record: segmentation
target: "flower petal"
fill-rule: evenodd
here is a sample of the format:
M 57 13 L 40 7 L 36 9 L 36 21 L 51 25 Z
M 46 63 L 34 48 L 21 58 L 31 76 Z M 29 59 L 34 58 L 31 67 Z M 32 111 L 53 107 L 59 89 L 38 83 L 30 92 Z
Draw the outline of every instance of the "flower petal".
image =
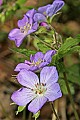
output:
M 33 64 L 30 62 L 31 61 L 25 60 L 25 63 L 29 65 Z
M 64 1 L 60 0 L 55 0 L 51 6 L 47 8 L 46 13 L 47 15 L 51 17 L 53 15 L 61 9 L 64 5 Z
M 31 71 L 35 71 L 39 69 L 38 67 L 33 65 L 32 67 L 31 65 L 29 70 Z
M 52 58 L 52 56 L 57 52 L 54 50 L 48 50 L 44 56 L 43 60 L 49 63 L 51 62 Z
M 34 60 L 35 55 L 32 55 L 31 53 L 30 57 L 30 61 L 33 62 Z
M 57 83 L 55 83 L 53 84 L 48 85 L 48 83 L 46 87 L 47 87 L 47 90 L 44 95 L 47 99 L 48 98 L 49 101 L 53 101 L 57 99 L 62 96 L 62 95 L 59 84 Z
M 58 73 L 56 69 L 56 67 L 52 66 L 50 67 L 44 67 L 41 72 L 40 75 L 40 83 L 43 83 L 47 85 L 48 83 L 48 85 L 51 84 L 52 84 L 58 81 Z
M 38 76 L 34 73 L 30 71 L 28 71 L 24 69 L 20 71 L 17 77 L 18 81 L 20 84 L 29 88 L 33 88 L 32 89 L 36 86 L 34 85 L 40 82 L 39 81 Z
M 42 14 L 40 13 L 36 13 L 33 18 L 35 22 L 39 22 L 46 21 L 46 17 Z
M 49 3 L 48 5 L 41 7 L 38 8 L 38 12 L 46 14 L 43 12 L 46 12 L 47 8 L 51 6 Z
M 30 66 L 24 63 L 19 63 L 16 67 L 14 71 L 21 71 L 23 69 L 29 70 Z
M 49 64 L 48 62 L 42 62 L 39 66 L 39 68 L 42 68 Z
M 23 41 L 23 40 L 26 35 L 22 33 L 21 33 L 20 29 L 14 28 L 16 29 L 11 30 L 8 37 L 9 39 L 15 41 L 16 46 L 19 47 Z
M 25 14 L 22 20 L 18 20 L 18 27 L 22 27 L 26 25 L 27 22 L 28 24 L 28 19 L 26 15 Z
M 36 97 L 36 94 L 32 93 L 34 92 L 30 90 L 32 89 L 22 88 L 20 89 L 19 90 L 14 92 L 11 97 L 11 98 L 17 105 L 24 106 L 26 105 L 32 100 Z
M 29 29 L 27 35 L 28 35 L 36 31 L 38 27 L 38 26 L 37 22 L 35 22 L 30 30 Z M 30 24 L 32 24 L 31 22 Z
M 37 62 L 40 60 L 43 60 L 44 54 L 41 52 L 38 52 L 34 55 L 33 56 L 34 60 L 32 61 Z
M 40 110 L 42 106 L 46 103 L 47 100 L 48 99 L 43 96 L 39 96 L 37 97 L 29 104 L 28 109 L 30 111 L 34 113 L 34 114 Z
M 38 29 L 38 25 L 39 26 L 37 22 L 35 22 L 32 27 L 32 29 L 36 31 Z
M 34 9 L 30 9 L 32 10 L 27 11 L 26 16 L 28 16 L 30 18 L 34 17 L 33 16 L 36 12 L 36 10 Z

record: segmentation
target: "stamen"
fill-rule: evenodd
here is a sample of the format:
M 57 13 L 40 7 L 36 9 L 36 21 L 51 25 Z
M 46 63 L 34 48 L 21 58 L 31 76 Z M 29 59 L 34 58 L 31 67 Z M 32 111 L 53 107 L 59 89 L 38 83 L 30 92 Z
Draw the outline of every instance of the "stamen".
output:
M 20 27 L 20 28 L 21 33 L 25 33 L 24 34 L 28 33 L 28 31 L 32 28 L 31 24 L 27 23 L 26 24 L 26 25 L 22 27 Z
M 36 93 L 34 94 L 43 95 L 47 89 L 45 85 L 47 84 L 42 83 L 39 83 L 35 84 L 35 86 L 36 87 L 33 91 Z

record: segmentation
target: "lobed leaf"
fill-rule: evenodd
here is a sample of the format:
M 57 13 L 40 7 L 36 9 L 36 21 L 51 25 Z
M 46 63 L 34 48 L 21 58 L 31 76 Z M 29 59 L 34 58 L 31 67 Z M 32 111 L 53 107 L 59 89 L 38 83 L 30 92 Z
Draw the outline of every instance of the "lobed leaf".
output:
M 23 49 L 15 48 L 10 48 L 10 51 L 11 49 L 14 53 L 15 52 L 25 55 L 26 57 L 30 57 L 31 53 L 32 55 L 36 53 L 36 51 L 27 49 Z

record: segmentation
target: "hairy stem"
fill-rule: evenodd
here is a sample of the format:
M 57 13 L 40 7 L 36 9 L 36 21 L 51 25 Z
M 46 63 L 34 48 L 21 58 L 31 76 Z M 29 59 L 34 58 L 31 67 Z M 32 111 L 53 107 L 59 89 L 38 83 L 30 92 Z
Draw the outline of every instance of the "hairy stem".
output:
M 65 72 L 63 73 L 64 77 L 64 78 L 68 92 L 71 104 L 72 104 L 73 109 L 76 120 L 79 120 L 79 117 L 75 108 L 74 102 L 72 97 L 71 93 L 68 82 L 67 77 Z
M 57 115 L 58 111 L 58 101 L 57 99 L 54 103 L 54 107 Z M 56 117 L 54 113 L 52 115 L 52 120 L 56 120 Z
M 60 119 L 54 108 L 53 102 L 50 103 L 53 113 L 55 114 L 57 120 L 61 120 Z
M 41 42 L 48 47 L 50 47 L 52 49 L 57 51 L 57 49 L 56 49 L 48 44 L 48 43 L 42 40 L 38 37 L 35 35 L 36 38 Z

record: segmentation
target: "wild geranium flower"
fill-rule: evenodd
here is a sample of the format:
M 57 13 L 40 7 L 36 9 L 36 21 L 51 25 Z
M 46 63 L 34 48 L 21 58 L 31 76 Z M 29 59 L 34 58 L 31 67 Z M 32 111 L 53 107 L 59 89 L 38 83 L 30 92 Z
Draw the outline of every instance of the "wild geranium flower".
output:
M 22 71 L 20 70 L 24 69 L 32 71 L 36 71 L 39 70 L 50 63 L 52 59 L 52 56 L 57 52 L 54 50 L 51 50 L 47 51 L 44 55 L 42 52 L 38 52 L 34 55 L 31 55 L 30 57 L 30 61 L 25 60 L 25 62 L 24 63 L 20 63 L 16 66 L 15 71 Z
M 38 77 L 35 73 L 34 73 L 30 71 L 24 70 L 20 71 L 17 77 L 19 83 L 24 86 L 25 87 L 23 87 L 17 91 L 16 91 L 12 94 L 11 98 L 17 105 L 22 106 L 26 106 L 29 102 L 28 109 L 28 110 L 34 113 L 34 114 L 41 109 L 42 106 L 48 101 L 53 101 L 61 97 L 62 95 L 59 84 L 57 83 L 58 79 L 58 73 L 56 69 L 56 67 L 52 66 L 50 67 L 44 67 L 40 73 L 40 81 Z
M 34 16 L 34 21 L 40 21 L 38 20 L 42 19 L 40 20 L 44 22 L 45 20 L 45 23 L 47 18 L 45 17 L 49 17 L 47 16 L 51 17 L 59 11 L 64 5 L 64 1 L 60 0 L 56 0 L 51 4 L 49 4 L 45 6 L 41 7 L 38 8 L 38 14 L 37 12 Z
M 52 16 L 61 9 L 64 5 L 64 1 L 62 0 L 56 0 L 51 4 L 49 4 L 45 6 L 41 7 L 40 6 L 38 10 L 39 12 L 51 17 Z
M 16 46 L 19 47 L 23 41 L 24 38 L 28 35 L 36 31 L 38 27 L 38 26 L 37 22 L 34 22 L 33 17 L 36 12 L 36 10 L 32 9 L 33 10 L 29 10 L 26 14 L 27 15 L 24 15 L 23 19 L 18 21 L 18 27 L 20 28 L 16 28 L 12 30 L 11 31 L 9 34 L 8 38 L 11 40 L 15 41 Z

